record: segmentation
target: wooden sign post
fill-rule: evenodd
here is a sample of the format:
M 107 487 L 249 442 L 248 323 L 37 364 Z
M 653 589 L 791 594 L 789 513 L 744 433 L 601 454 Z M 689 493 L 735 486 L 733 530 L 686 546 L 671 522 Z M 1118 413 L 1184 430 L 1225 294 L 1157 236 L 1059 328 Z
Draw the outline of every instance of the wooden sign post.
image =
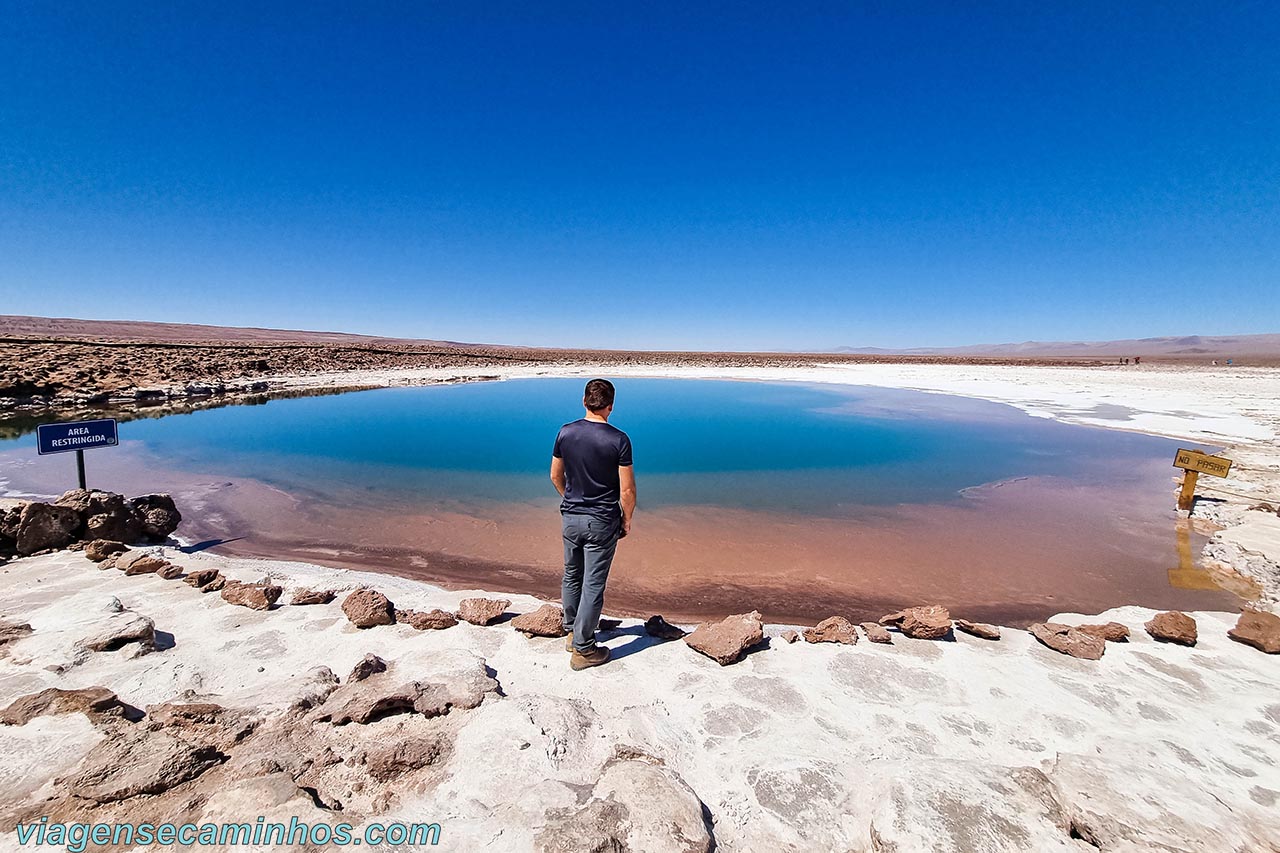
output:
M 1214 476 L 1226 478 L 1230 470 L 1233 461 L 1222 457 L 1212 456 L 1199 451 L 1178 449 L 1175 456 L 1174 467 L 1184 469 L 1181 491 L 1178 500 L 1178 509 L 1191 511 L 1194 500 L 1194 493 L 1199 474 L 1204 473 Z

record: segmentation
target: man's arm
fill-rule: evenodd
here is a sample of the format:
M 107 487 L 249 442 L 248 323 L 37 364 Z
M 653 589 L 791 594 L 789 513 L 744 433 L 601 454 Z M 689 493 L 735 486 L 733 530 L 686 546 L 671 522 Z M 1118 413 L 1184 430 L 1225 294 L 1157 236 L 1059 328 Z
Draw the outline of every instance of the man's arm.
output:
M 632 520 L 637 498 L 636 485 L 633 465 L 619 466 L 620 502 L 623 515 L 623 536 L 630 532 Z
M 565 493 L 566 487 L 565 468 L 563 459 L 554 455 L 551 462 L 550 474 L 550 478 L 557 492 L 563 497 Z

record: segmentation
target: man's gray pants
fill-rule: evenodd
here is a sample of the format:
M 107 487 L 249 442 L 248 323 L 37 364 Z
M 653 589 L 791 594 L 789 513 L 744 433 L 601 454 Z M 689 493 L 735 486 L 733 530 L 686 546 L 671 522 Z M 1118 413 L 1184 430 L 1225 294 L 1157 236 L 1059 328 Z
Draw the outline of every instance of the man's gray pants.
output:
M 595 635 L 603 606 L 605 587 L 621 529 L 621 521 L 605 521 L 589 515 L 565 513 L 562 517 L 564 546 L 564 573 L 562 583 L 562 596 L 565 628 L 573 634 L 574 647 L 580 651 L 589 650 L 595 643 Z

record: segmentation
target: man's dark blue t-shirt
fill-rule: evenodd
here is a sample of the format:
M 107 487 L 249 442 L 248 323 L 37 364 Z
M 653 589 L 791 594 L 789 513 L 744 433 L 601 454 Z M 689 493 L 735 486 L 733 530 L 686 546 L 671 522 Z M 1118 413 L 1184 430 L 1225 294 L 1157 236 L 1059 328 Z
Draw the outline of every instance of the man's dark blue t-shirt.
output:
M 564 461 L 566 488 L 561 504 L 561 513 L 591 515 L 607 521 L 615 521 L 621 518 L 619 467 L 632 465 L 632 448 L 628 435 L 607 423 L 589 421 L 584 418 L 565 425 L 559 431 L 553 449 L 553 456 Z

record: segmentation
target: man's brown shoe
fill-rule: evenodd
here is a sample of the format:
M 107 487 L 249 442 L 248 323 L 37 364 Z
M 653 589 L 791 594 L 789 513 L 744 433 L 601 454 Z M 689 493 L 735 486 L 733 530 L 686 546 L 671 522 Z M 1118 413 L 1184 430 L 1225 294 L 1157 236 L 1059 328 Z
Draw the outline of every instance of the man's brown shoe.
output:
M 574 640 L 572 631 L 570 631 L 566 639 L 565 647 L 566 651 L 570 652 L 574 651 Z
M 600 665 L 606 663 L 611 657 L 609 649 L 605 646 L 597 645 L 585 652 L 574 651 L 571 657 L 570 665 L 573 670 L 580 670 Z

